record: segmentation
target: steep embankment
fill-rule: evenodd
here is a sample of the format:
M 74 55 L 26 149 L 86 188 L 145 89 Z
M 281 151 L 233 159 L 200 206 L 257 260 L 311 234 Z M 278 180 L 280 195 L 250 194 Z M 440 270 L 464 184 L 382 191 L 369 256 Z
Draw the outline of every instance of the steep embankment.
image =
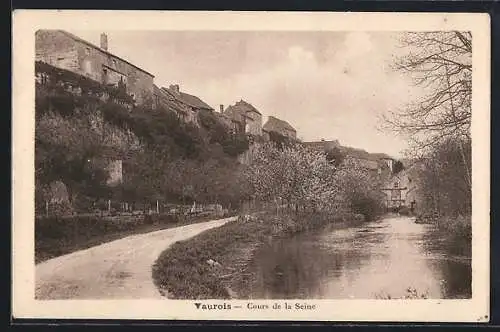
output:
M 235 191 L 227 192 L 223 188 L 229 188 L 234 181 L 232 174 L 237 166 L 236 156 L 248 148 L 247 136 L 243 134 L 230 135 L 229 130 L 214 112 L 200 111 L 198 115 L 200 126 L 180 120 L 176 110 L 157 106 L 133 106 L 128 95 L 122 89 L 106 86 L 71 72 L 38 62 L 35 67 L 37 76 L 36 93 L 36 192 L 37 211 L 45 213 L 46 201 L 52 199 L 48 189 L 53 181 L 62 181 L 68 190 L 69 199 L 76 210 L 86 210 L 99 198 L 118 202 L 122 201 L 139 202 L 156 201 L 159 197 L 170 202 L 202 202 L 213 203 L 214 198 L 224 205 L 233 204 L 239 200 Z M 127 177 L 123 184 L 112 189 L 107 186 L 109 160 L 123 160 L 123 167 Z M 212 193 L 216 183 L 220 192 Z

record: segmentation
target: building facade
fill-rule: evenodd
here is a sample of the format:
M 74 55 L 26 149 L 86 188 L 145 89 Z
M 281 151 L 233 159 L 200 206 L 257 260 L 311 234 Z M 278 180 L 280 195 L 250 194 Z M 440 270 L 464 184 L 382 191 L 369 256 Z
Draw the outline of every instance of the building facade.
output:
M 385 195 L 385 205 L 388 210 L 398 211 L 402 208 L 407 208 L 413 213 L 417 211 L 419 207 L 420 199 L 418 188 L 418 180 L 417 171 L 418 165 L 411 165 L 411 166 L 390 177 L 384 184 L 382 190 Z
M 232 105 L 224 110 L 224 115 L 232 121 L 237 132 L 243 132 L 250 135 L 257 136 L 262 136 L 262 114 L 251 104 L 243 100 L 241 100 Z
M 38 30 L 35 35 L 35 41 L 36 61 L 40 61 L 61 69 L 68 70 L 106 85 L 124 85 L 128 94 L 132 96 L 137 104 L 148 106 L 152 103 L 153 87 L 154 76 L 148 72 L 133 64 L 113 54 L 108 51 L 108 44 L 107 35 L 101 34 L 101 46 L 99 47 L 66 31 L 60 30 Z

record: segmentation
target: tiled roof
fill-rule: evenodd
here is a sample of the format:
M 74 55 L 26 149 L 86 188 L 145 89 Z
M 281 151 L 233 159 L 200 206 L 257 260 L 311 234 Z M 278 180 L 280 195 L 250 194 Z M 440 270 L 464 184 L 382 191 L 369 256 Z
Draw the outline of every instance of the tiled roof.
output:
M 243 100 L 239 100 L 241 101 L 237 101 L 234 105 L 229 106 L 226 110 L 227 111 L 235 112 L 245 114 L 243 113 L 250 112 L 254 112 L 260 115 L 262 114 L 251 104 Z
M 162 106 L 172 111 L 186 113 L 187 111 L 177 103 L 176 104 L 175 99 L 162 88 L 161 89 L 157 86 L 153 84 L 153 94 L 158 96 L 161 98 L 161 102 Z
M 199 98 L 195 96 L 182 92 L 177 93 L 171 90 L 164 87 L 160 88 L 165 92 L 169 94 L 174 98 L 179 101 L 191 107 L 192 107 L 200 109 L 213 110 L 213 108 L 204 102 Z
M 234 120 L 232 121 L 242 122 L 243 118 L 247 118 L 251 119 L 253 118 L 248 115 L 248 113 L 253 112 L 259 115 L 261 115 L 261 113 L 251 104 L 243 100 L 240 100 L 233 105 L 229 105 L 224 112 L 224 114 L 232 119 Z
M 336 147 L 340 147 L 340 144 L 338 140 L 322 140 L 324 141 L 319 141 L 303 142 L 303 144 L 304 146 L 319 150 L 321 149 L 325 150 L 329 148 Z
M 139 70 L 149 75 L 154 78 L 154 75 L 141 68 L 122 58 L 108 51 L 103 49 L 96 45 L 69 32 L 62 30 L 56 30 L 77 41 L 81 42 L 91 47 L 100 51 L 101 52 L 114 57 L 121 60 Z
M 277 118 L 273 116 L 269 116 L 267 121 L 266 124 L 264 124 L 263 128 L 267 131 L 276 131 L 279 127 L 295 132 L 297 131 L 287 122 L 283 120 Z

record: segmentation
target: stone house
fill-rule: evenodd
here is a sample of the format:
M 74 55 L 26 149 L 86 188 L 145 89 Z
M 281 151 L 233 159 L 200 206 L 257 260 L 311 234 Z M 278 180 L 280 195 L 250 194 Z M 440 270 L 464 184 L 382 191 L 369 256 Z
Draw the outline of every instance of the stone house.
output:
M 270 132 L 274 132 L 286 137 L 293 139 L 296 139 L 296 130 L 287 122 L 283 120 L 277 118 L 273 116 L 269 116 L 267 122 L 263 125 L 263 130 L 269 133 Z
M 304 146 L 315 151 L 327 151 L 334 148 L 339 148 L 340 150 L 340 144 L 338 140 L 325 140 L 323 139 L 319 141 L 313 141 L 303 142 Z
M 172 111 L 182 122 L 187 122 L 190 110 L 181 103 L 177 101 L 171 94 L 167 93 L 164 89 L 157 86 L 153 84 L 153 103 L 152 108 L 157 109 L 161 108 L 165 110 Z
M 233 125 L 236 132 L 243 132 L 250 135 L 257 136 L 262 136 L 262 114 L 251 104 L 243 100 L 239 100 L 233 105 L 231 105 L 224 110 L 224 114 L 227 118 L 231 119 Z
M 234 119 L 230 116 L 224 113 L 224 105 L 220 103 L 219 108 L 219 112 L 214 112 L 214 113 L 223 124 L 227 127 L 229 131 L 233 134 L 238 133 L 241 128 L 241 126 L 240 122 Z
M 100 47 L 93 44 L 81 38 L 63 30 L 38 30 L 35 35 L 35 60 L 43 62 L 58 68 L 64 69 L 89 78 L 103 84 L 117 86 L 121 85 L 125 87 L 127 93 L 135 99 L 136 104 L 141 105 L 149 106 L 152 101 L 153 85 L 154 75 L 118 56 L 113 54 L 108 51 L 108 39 L 106 34 L 101 34 L 101 43 Z
M 386 196 L 385 203 L 387 209 L 392 210 L 398 210 L 403 207 L 409 208 L 411 212 L 415 212 L 418 208 L 420 200 L 418 189 L 418 164 L 414 163 L 403 170 L 391 176 L 384 184 L 382 190 Z
M 159 88 L 155 86 L 154 87 L 153 99 L 154 97 L 153 108 L 162 106 L 167 109 L 174 111 L 184 123 L 192 123 L 195 125 L 199 126 L 198 117 L 198 112 L 201 110 L 214 111 L 214 109 L 198 97 L 184 92 L 180 91 L 179 85 L 171 85 L 167 88 L 163 87 Z

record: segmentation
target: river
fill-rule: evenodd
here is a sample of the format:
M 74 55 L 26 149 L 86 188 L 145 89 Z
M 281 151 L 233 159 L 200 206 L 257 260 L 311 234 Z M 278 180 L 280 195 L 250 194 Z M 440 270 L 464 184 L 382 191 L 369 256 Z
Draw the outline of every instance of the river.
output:
M 399 216 L 388 216 L 380 220 L 363 224 L 356 227 L 342 227 L 331 225 L 327 227 L 288 238 L 276 240 L 260 249 L 254 257 L 252 265 L 254 277 L 250 292 L 252 298 L 271 299 L 356 299 L 399 298 L 409 295 L 408 289 L 413 288 L 418 296 L 429 298 L 471 298 L 471 264 L 470 255 L 447 246 L 438 232 L 433 231 L 431 225 L 416 224 L 412 218 Z

